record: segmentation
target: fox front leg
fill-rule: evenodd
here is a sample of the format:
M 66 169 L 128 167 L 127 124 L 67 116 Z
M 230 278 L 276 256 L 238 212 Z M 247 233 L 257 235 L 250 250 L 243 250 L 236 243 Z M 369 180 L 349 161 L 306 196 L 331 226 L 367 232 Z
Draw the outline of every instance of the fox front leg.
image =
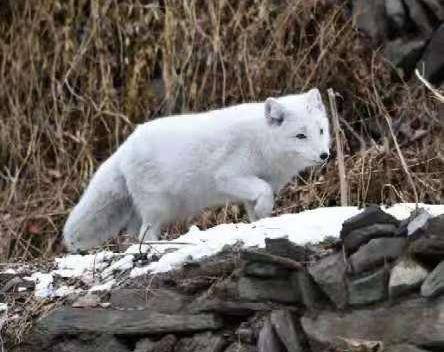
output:
M 218 181 L 220 191 L 228 196 L 230 199 L 243 202 L 246 208 L 250 221 L 255 221 L 262 218 L 270 216 L 274 205 L 274 194 L 272 188 L 268 183 L 261 179 L 256 177 L 244 177 L 240 178 L 220 178 Z

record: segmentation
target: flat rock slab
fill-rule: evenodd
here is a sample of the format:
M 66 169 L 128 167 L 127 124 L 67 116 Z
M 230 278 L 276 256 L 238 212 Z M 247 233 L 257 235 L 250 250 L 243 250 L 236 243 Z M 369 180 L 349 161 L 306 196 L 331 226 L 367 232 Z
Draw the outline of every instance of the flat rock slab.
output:
M 396 226 L 392 224 L 375 224 L 359 228 L 352 231 L 344 238 L 343 242 L 346 252 L 350 254 L 356 251 L 362 245 L 366 244 L 371 240 L 376 238 L 387 237 L 392 237 L 396 235 L 398 230 Z
M 347 303 L 347 289 L 345 280 L 346 264 L 342 253 L 336 253 L 323 258 L 308 268 L 310 274 L 323 291 L 338 308 L 344 308 Z
M 346 346 L 343 339 L 352 339 L 378 341 L 382 341 L 385 346 L 405 343 L 424 347 L 433 346 L 438 350 L 444 350 L 444 298 L 440 298 L 432 302 L 423 298 L 405 301 L 395 306 L 356 310 L 346 314 L 342 314 L 334 312 L 327 312 L 321 313 L 315 317 L 305 316 L 301 319 L 302 326 L 309 339 L 313 351 L 318 351 L 328 347 L 345 348 Z
M 421 295 L 425 297 L 435 297 L 443 293 L 444 293 L 444 260 L 429 274 L 423 283 L 421 287 Z
M 366 208 L 360 213 L 344 221 L 340 234 L 340 238 L 343 240 L 354 230 L 376 224 L 391 224 L 395 226 L 399 226 L 399 221 L 395 218 L 389 214 L 385 212 L 376 206 L 371 206 Z
M 124 344 L 116 339 L 116 337 L 107 335 L 103 335 L 97 338 L 73 339 L 69 339 L 48 347 L 43 350 L 41 345 L 39 350 L 55 352 L 96 352 L 100 351 L 119 352 L 130 352 L 130 349 Z M 38 348 L 34 349 L 37 351 Z
M 428 275 L 428 271 L 422 266 L 412 260 L 407 260 L 402 260 L 393 267 L 390 274 L 389 285 L 389 297 L 394 298 L 410 292 L 415 289 L 421 286 L 422 283 Z
M 173 352 L 222 352 L 227 343 L 221 335 L 217 335 L 207 332 L 208 333 L 195 334 L 194 336 L 180 339 Z
M 298 331 L 292 315 L 290 311 L 286 310 L 276 310 L 271 313 L 270 318 L 271 323 L 275 331 L 279 337 L 281 341 L 286 347 L 287 351 L 294 352 L 304 352 L 303 341 L 303 335 L 301 331 Z
M 110 302 L 112 307 L 129 308 L 143 308 L 150 311 L 168 314 L 175 314 L 182 310 L 191 299 L 187 296 L 179 293 L 173 290 L 161 288 L 163 289 L 155 289 L 148 292 L 143 289 L 118 289 L 111 291 L 111 295 Z
M 125 311 L 106 309 L 85 309 L 63 308 L 54 311 L 37 322 L 37 332 L 43 334 L 51 336 L 58 335 L 74 335 L 82 333 L 101 333 L 118 335 L 151 334 L 163 334 L 181 332 L 190 332 L 206 330 L 215 330 L 220 328 L 222 324 L 213 314 L 197 314 L 193 315 L 179 314 L 166 314 L 143 311 Z
M 284 352 L 286 349 L 279 340 L 268 318 L 266 320 L 259 334 L 257 345 L 258 352 Z
M 273 239 L 269 238 L 265 238 L 266 251 L 270 254 L 277 256 L 289 258 L 293 260 L 303 262 L 307 261 L 308 251 L 305 247 L 297 245 L 289 240 L 288 238 L 277 238 Z
M 271 301 L 283 303 L 297 303 L 301 301 L 300 294 L 292 285 L 290 280 L 286 279 L 260 279 L 249 277 L 241 277 L 238 282 L 238 295 L 241 300 L 254 302 L 263 301 Z
M 146 338 L 138 341 L 133 352 L 175 352 L 175 346 L 177 342 L 177 338 L 171 334 L 169 334 L 164 336 L 159 340 L 155 342 L 151 340 Z M 109 352 L 115 352 L 110 350 Z
M 288 277 L 291 272 L 289 269 L 283 268 L 280 266 L 275 264 L 258 262 L 248 262 L 245 266 L 243 271 L 246 275 L 263 278 L 284 277 Z
M 348 281 L 348 301 L 351 306 L 367 305 L 378 302 L 384 300 L 387 296 L 387 288 L 388 274 L 384 268 L 379 270 L 364 277 Z
M 353 273 L 359 273 L 376 268 L 384 263 L 392 261 L 398 258 L 402 254 L 407 243 L 407 238 L 395 238 L 380 238 L 371 240 L 369 243 L 363 246 L 355 253 L 349 257 L 349 261 Z

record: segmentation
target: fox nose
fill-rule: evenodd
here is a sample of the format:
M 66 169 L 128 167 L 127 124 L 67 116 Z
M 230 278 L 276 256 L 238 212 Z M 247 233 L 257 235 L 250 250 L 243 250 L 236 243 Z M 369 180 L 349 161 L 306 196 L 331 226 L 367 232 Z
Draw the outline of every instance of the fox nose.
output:
M 328 159 L 329 155 L 328 153 L 324 152 L 320 154 L 320 158 L 321 160 L 325 160 Z

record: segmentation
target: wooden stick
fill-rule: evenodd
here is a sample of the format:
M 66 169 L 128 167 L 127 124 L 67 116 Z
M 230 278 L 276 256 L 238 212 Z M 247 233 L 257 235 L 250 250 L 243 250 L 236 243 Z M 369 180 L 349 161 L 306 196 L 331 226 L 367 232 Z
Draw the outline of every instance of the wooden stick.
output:
M 335 132 L 335 137 L 337 153 L 338 167 L 340 183 L 341 202 L 341 206 L 348 206 L 348 187 L 345 168 L 344 157 L 341 139 L 340 135 L 341 131 L 337 109 L 336 104 L 334 91 L 331 88 L 327 90 L 332 115 L 334 134 Z

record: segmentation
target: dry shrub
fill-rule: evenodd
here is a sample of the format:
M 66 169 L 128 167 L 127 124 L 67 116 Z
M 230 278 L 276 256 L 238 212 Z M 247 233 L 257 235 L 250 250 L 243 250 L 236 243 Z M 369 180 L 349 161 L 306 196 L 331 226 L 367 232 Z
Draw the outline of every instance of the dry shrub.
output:
M 406 179 L 384 117 L 386 112 L 391 116 L 395 133 L 410 169 L 420 201 L 443 202 L 443 150 L 439 142 L 442 137 L 437 104 L 423 87 L 415 83 L 405 83 L 379 55 L 364 47 L 347 14 L 347 4 L 335 1 L 215 0 L 152 1 L 134 0 L 121 1 L 111 0 L 42 0 L 26 1 L 6 0 L 0 10 L 0 211 L 1 257 L 18 259 L 51 255 L 65 219 L 99 163 L 111 154 L 137 124 L 163 114 L 196 111 L 319 87 L 323 91 L 331 87 L 343 97 L 338 101 L 345 144 L 346 164 L 351 204 L 359 204 L 415 200 Z M 293 212 L 306 208 L 337 204 L 339 197 L 339 182 L 334 159 L 325 169 L 308 171 L 297 185 L 290 184 L 280 199 L 276 213 Z M 207 211 L 197 220 L 203 228 L 224 221 L 241 221 L 244 215 L 238 207 L 227 207 L 219 211 Z

